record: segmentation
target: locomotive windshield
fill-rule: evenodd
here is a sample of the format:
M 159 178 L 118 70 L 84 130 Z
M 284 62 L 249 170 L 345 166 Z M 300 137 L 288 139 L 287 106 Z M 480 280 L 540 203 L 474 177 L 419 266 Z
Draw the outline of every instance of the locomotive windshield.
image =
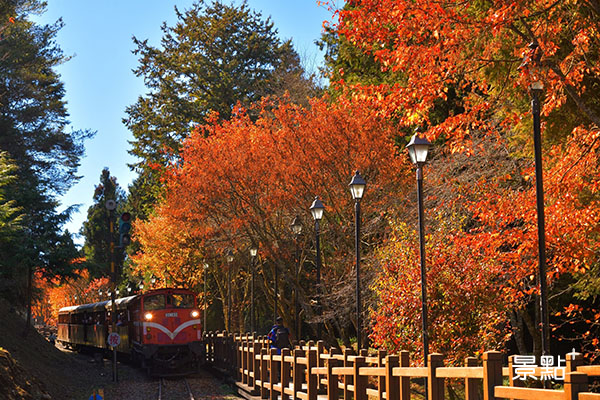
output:
M 193 295 L 187 294 L 182 294 L 175 293 L 167 295 L 167 304 L 174 308 L 194 308 L 194 299 Z
M 194 296 L 190 294 L 178 293 L 170 293 L 166 295 L 164 294 L 158 294 L 146 296 L 144 299 L 144 309 L 148 311 L 165 309 L 166 308 L 194 308 Z
M 144 297 L 144 309 L 148 311 L 155 310 L 160 310 L 165 308 L 166 303 L 164 294 L 155 294 L 157 295 L 152 295 Z

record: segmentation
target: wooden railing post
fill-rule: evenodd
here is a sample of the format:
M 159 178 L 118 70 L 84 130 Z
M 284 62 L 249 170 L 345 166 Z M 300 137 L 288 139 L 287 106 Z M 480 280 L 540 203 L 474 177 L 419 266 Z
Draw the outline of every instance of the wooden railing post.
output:
M 577 372 L 569 372 L 571 373 L 566 373 L 565 377 L 564 386 L 565 400 L 578 400 L 579 393 L 587 391 L 588 387 L 588 378 L 585 373 Z
M 400 400 L 400 381 L 399 377 L 393 375 L 393 368 L 398 367 L 399 365 L 399 356 L 395 355 L 386 356 L 385 361 L 385 371 L 386 369 L 385 386 L 386 400 Z
M 378 397 L 383 400 L 383 393 L 385 392 L 386 384 L 386 377 L 384 376 L 379 376 L 377 380 L 378 380 Z M 385 365 L 384 361 L 387 354 L 386 350 L 379 349 L 377 353 L 378 363 L 377 361 L 377 366 L 380 367 L 384 367 Z
M 576 372 L 578 366 L 579 366 L 583 364 L 583 356 L 581 353 L 577 353 L 573 352 L 574 353 L 567 353 L 566 358 L 566 364 L 565 369 L 566 373 L 572 372 Z
M 352 397 L 352 392 L 348 389 L 348 385 L 353 384 L 353 377 L 349 375 L 344 375 L 343 379 L 344 383 L 344 400 L 350 400 Z M 353 362 L 348 358 L 354 354 L 354 350 L 350 348 L 346 348 L 344 351 L 344 367 L 353 367 Z
M 354 360 L 354 371 L 353 375 L 354 381 L 354 400 L 369 400 L 366 392 L 368 381 L 368 376 L 361 376 L 359 373 L 360 368 L 366 366 L 366 361 L 364 356 L 356 356 Z
M 239 357 L 239 361 L 238 365 L 241 364 L 241 372 L 239 367 L 238 370 L 241 377 L 241 382 L 247 385 L 248 381 L 248 376 L 249 370 L 247 362 L 248 360 L 247 354 L 248 350 L 248 335 L 244 334 L 241 339 L 238 345 L 239 347 L 238 353 Z M 240 381 L 240 379 L 237 380 Z
M 286 349 L 282 349 L 281 354 L 282 359 L 281 364 L 281 376 L 280 380 L 282 389 L 281 394 L 281 400 L 289 400 L 289 395 L 285 393 L 285 388 L 287 388 L 289 384 L 290 380 L 290 362 L 285 361 L 285 357 L 290 357 L 290 349 L 284 348 Z
M 338 400 L 339 396 L 338 375 L 333 375 L 333 368 L 341 366 L 341 361 L 337 359 L 333 358 L 329 358 L 327 361 L 327 400 Z M 338 349 L 331 349 L 330 355 L 335 354 L 334 351 Z
M 410 377 L 400 377 L 400 387 L 399 385 L 400 393 L 400 400 L 410 400 Z M 409 351 L 401 351 L 399 357 L 400 356 L 399 363 L 400 361 L 400 367 L 410 367 Z
M 254 363 L 253 361 L 254 349 L 253 345 L 254 341 L 254 337 L 249 335 L 247 343 L 247 351 L 245 355 L 246 356 L 247 376 L 247 380 L 246 384 L 251 388 L 253 387 L 253 375 Z
M 317 400 L 317 381 L 318 375 L 312 373 L 312 368 L 317 367 L 317 353 L 316 349 L 310 349 L 306 352 L 308 364 L 306 370 L 307 394 L 308 400 Z
M 260 391 L 257 382 L 261 379 L 260 374 L 261 368 L 261 364 L 260 359 L 257 359 L 256 356 L 260 356 L 261 350 L 260 343 L 256 339 L 253 341 L 252 364 L 253 362 L 253 373 L 254 377 L 249 385 L 254 387 L 254 393 L 259 393 Z
M 232 377 L 238 377 L 237 381 L 241 380 L 240 368 L 241 366 L 241 359 L 238 363 L 237 356 L 237 346 L 238 340 L 236 340 L 236 335 L 232 332 L 229 337 L 229 343 L 228 345 L 231 356 L 231 361 L 229 368 L 231 378 Z
M 324 351 L 325 347 L 324 346 L 324 341 L 322 340 L 318 340 L 316 344 L 317 350 L 317 366 L 320 367 L 324 367 L 325 365 L 325 361 L 322 357 L 325 352 Z M 325 387 L 324 386 L 321 382 L 321 380 L 319 376 L 317 376 L 317 382 L 318 390 L 321 394 L 325 391 Z
M 488 351 L 483 354 L 483 388 L 484 400 L 491 400 L 495 399 L 494 394 L 494 390 L 495 386 L 502 386 L 503 379 L 502 376 L 502 353 L 495 351 Z
M 270 400 L 277 400 L 277 393 L 274 389 L 274 385 L 278 382 L 278 362 L 274 361 L 273 358 L 277 353 L 277 349 L 271 348 L 269 351 L 269 376 L 270 374 L 269 381 L 270 385 L 269 386 L 269 396 Z
M 299 400 L 298 392 L 301 392 L 303 380 L 303 365 L 298 362 L 298 358 L 303 357 L 304 351 L 300 348 L 293 350 L 292 380 L 293 386 L 294 395 L 293 393 L 293 400 Z
M 479 400 L 478 380 L 472 378 L 465 378 L 465 400 Z M 478 363 L 477 358 L 473 357 L 465 357 L 465 367 L 476 367 Z
M 438 378 L 435 370 L 439 367 L 443 367 L 443 355 L 438 353 L 434 353 L 428 355 L 428 390 L 429 400 L 444 400 L 444 378 Z
M 268 380 L 269 375 L 268 362 L 268 356 L 267 358 L 268 353 L 266 348 L 262 348 L 260 352 L 261 355 L 260 360 L 260 370 L 261 384 L 260 391 L 261 399 L 265 399 L 270 398 L 265 384 Z

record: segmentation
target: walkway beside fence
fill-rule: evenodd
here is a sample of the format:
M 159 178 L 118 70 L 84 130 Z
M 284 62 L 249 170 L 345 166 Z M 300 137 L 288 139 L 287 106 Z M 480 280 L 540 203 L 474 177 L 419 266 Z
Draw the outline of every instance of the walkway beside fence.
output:
M 524 382 L 516 378 L 511 356 L 507 366 L 502 365 L 503 355 L 499 352 L 493 351 L 485 352 L 480 360 L 472 357 L 466 358 L 464 367 L 445 367 L 442 354 L 429 354 L 428 367 L 409 367 L 409 352 L 403 351 L 396 355 L 389 355 L 382 350 L 370 355 L 363 348 L 357 356 L 352 349 L 339 350 L 335 348 L 325 349 L 322 342 L 301 342 L 292 349 L 284 349 L 279 356 L 274 349 L 269 349 L 269 343 L 265 336 L 257 336 L 209 332 L 205 335 L 207 363 L 229 375 L 236 381 L 240 395 L 248 399 L 292 400 L 350 400 L 409 400 L 417 392 L 410 386 L 411 379 L 427 378 L 428 398 L 432 400 L 444 399 L 446 379 L 464 381 L 464 396 L 466 400 L 506 398 L 529 400 L 535 399 L 552 400 L 600 400 L 600 394 L 588 392 L 588 377 L 600 377 L 600 366 L 582 366 L 583 356 L 578 353 L 568 354 L 564 368 L 564 386 L 562 390 L 525 388 L 518 385 Z M 530 376 L 542 376 L 545 372 L 540 366 L 532 369 Z

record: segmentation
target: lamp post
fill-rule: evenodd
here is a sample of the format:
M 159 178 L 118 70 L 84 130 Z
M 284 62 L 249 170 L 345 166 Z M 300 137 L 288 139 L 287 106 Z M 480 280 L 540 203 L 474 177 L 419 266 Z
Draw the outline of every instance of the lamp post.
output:
M 203 326 L 202 328 L 203 332 L 206 332 L 207 320 L 207 276 L 209 265 L 208 263 L 204 263 L 203 266 L 203 270 L 204 274 L 203 279 L 204 280 L 203 287 Z
M 251 263 L 251 316 L 250 320 L 251 324 L 251 333 L 255 333 L 255 306 L 254 302 L 255 300 L 254 296 L 255 276 L 255 259 L 258 250 L 256 246 L 252 246 L 250 249 Z
M 300 326 L 299 317 L 299 304 L 298 300 L 299 278 L 299 266 L 300 262 L 299 241 L 299 236 L 302 231 L 302 224 L 300 220 L 299 216 L 296 216 L 292 222 L 290 226 L 292 231 L 295 236 L 295 243 L 296 251 L 295 256 L 296 260 L 295 271 L 295 288 L 294 293 L 295 331 L 296 337 L 300 338 L 299 337 Z
M 531 107 L 532 105 L 534 145 L 537 211 L 538 227 L 538 250 L 540 297 L 541 340 L 542 354 L 544 355 L 549 354 L 548 306 L 547 301 L 546 259 L 545 248 L 545 222 L 544 203 L 543 180 L 542 164 L 541 143 L 540 102 L 540 96 L 543 91 L 543 83 L 536 79 L 530 86 L 530 91 L 532 98 Z
M 275 321 L 278 316 L 277 310 L 278 306 L 278 265 L 275 261 L 274 266 L 274 297 L 273 302 L 274 300 L 273 313 L 273 321 Z
M 356 274 L 356 310 L 357 332 L 357 349 L 360 353 L 361 345 L 362 330 L 361 327 L 361 309 L 360 286 L 360 205 L 360 201 L 364 193 L 366 182 L 357 170 L 349 185 L 352 196 L 355 201 L 355 254 L 356 258 L 355 262 Z
M 140 292 L 142 292 L 144 288 L 144 283 L 145 282 L 141 281 L 140 280 L 139 287 Z
M 317 314 L 320 315 L 321 314 L 320 305 L 320 278 L 321 262 L 319 228 L 319 223 L 322 218 L 324 210 L 324 206 L 317 195 L 310 208 L 311 213 L 315 222 L 315 238 L 316 260 L 316 276 L 317 298 Z M 317 324 L 317 336 L 320 340 L 321 332 L 321 325 L 319 321 Z
M 227 331 L 231 333 L 231 265 L 234 259 L 234 255 L 232 250 L 228 249 L 226 256 L 228 264 L 228 282 L 227 305 Z
M 431 145 L 427 139 L 418 137 L 416 133 L 412 137 L 407 147 L 411 160 L 416 166 L 418 210 L 419 239 L 420 245 L 421 290 L 422 302 L 422 333 L 423 343 L 424 365 L 427 366 L 427 362 L 429 346 L 427 328 L 427 295 L 426 280 L 425 257 L 424 222 L 423 211 L 423 204 L 422 185 L 423 175 L 422 168 L 426 161 L 429 149 Z
M 154 286 L 157 280 L 157 279 L 152 273 L 150 281 L 152 285 L 153 286 Z

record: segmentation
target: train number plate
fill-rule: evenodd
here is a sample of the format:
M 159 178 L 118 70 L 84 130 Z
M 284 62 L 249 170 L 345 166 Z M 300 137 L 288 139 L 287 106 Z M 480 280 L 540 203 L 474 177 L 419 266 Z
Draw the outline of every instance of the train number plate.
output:
M 172 313 L 167 313 L 165 314 L 167 318 L 168 317 L 177 317 L 178 315 L 178 313 L 176 312 Z

